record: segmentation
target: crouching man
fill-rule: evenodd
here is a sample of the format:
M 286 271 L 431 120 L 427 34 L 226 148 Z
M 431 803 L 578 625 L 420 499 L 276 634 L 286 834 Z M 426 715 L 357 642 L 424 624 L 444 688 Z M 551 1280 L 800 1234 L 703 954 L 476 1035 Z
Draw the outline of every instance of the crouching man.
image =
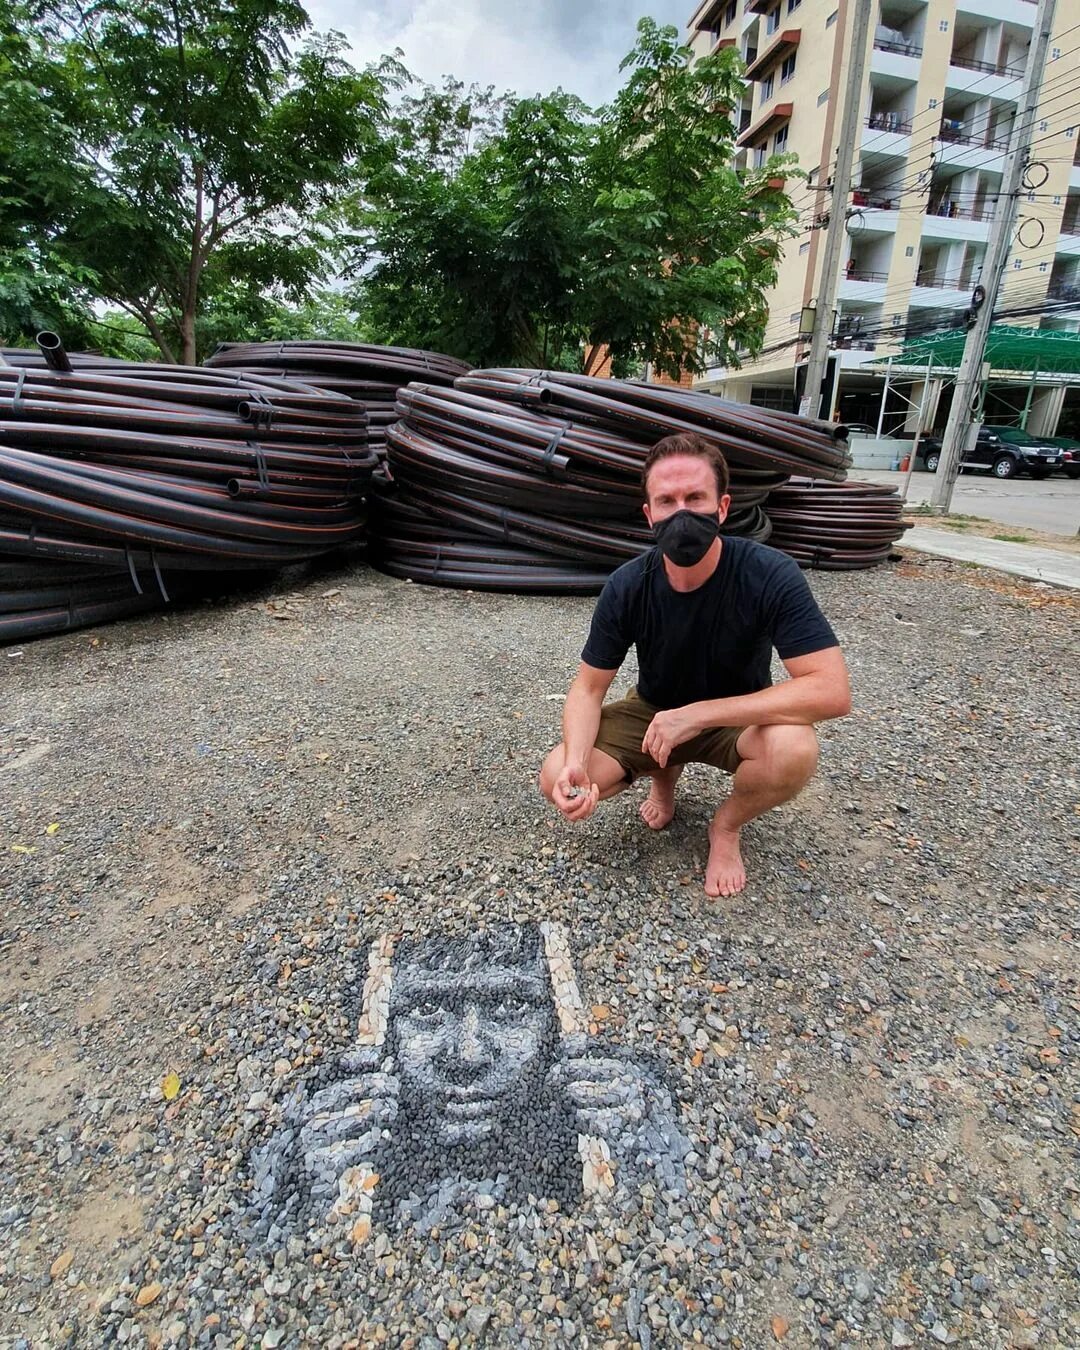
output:
M 743 825 L 798 794 L 814 773 L 819 752 L 814 724 L 850 712 L 849 675 L 836 639 L 795 562 L 782 553 L 746 539 L 719 534 L 730 507 L 728 467 L 719 449 L 700 435 L 682 434 L 662 439 L 650 452 L 643 470 L 644 513 L 655 535 L 656 547 L 613 572 L 599 598 L 579 668 L 563 708 L 563 742 L 548 755 L 540 774 L 541 790 L 569 822 L 591 817 L 599 801 L 616 795 L 644 774 L 651 778 L 651 789 L 639 812 L 648 827 L 662 830 L 674 816 L 676 783 L 685 763 L 704 762 L 732 774 L 731 792 L 712 818 L 704 889 L 709 896 L 731 896 L 747 883 L 739 842 Z M 626 698 L 606 704 L 604 699 L 632 644 L 637 648 L 639 682 Z M 774 646 L 791 678 L 772 686 L 769 667 Z

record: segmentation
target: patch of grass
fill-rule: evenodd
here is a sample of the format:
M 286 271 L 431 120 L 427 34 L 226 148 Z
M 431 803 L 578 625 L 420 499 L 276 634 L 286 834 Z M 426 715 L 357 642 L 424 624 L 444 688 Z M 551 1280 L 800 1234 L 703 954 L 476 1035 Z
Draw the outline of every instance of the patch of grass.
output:
M 1027 543 L 1031 542 L 1030 536 L 1023 534 L 994 534 L 989 537 L 995 540 L 1007 542 Z

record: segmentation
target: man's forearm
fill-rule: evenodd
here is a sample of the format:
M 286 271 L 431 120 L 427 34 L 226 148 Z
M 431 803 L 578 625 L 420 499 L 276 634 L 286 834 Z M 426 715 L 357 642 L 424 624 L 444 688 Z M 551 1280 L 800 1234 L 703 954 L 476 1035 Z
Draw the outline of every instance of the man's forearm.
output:
M 563 716 L 563 742 L 566 752 L 566 758 L 569 763 L 586 764 L 590 753 L 594 747 L 599 727 L 603 700 L 576 683 L 571 685 L 564 707 Z
M 703 731 L 718 727 L 741 727 L 757 725 L 808 725 L 844 715 L 850 710 L 850 698 L 846 687 L 837 687 L 836 681 L 817 675 L 807 675 L 789 679 L 781 683 L 750 694 L 695 703 L 689 706 L 695 724 Z

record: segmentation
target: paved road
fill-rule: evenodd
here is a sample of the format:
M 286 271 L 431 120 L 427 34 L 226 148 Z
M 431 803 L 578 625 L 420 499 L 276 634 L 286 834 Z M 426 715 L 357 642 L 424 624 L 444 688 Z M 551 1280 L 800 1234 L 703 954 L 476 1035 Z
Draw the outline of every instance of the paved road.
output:
M 1070 536 L 1080 533 L 1080 480 L 1070 480 L 1058 475 L 1038 482 L 1025 477 L 1000 482 L 990 476 L 967 473 L 958 478 L 952 501 L 952 512 L 986 518 L 1010 525 Z M 908 500 L 913 506 L 929 501 L 936 475 L 917 471 L 912 474 Z M 849 476 L 866 481 L 901 485 L 904 475 L 898 472 L 854 469 Z

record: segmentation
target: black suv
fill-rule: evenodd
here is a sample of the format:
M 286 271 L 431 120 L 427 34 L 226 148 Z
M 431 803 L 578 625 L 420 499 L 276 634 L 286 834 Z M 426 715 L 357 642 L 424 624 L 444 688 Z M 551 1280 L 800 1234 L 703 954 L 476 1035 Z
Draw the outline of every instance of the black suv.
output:
M 980 426 L 974 450 L 960 465 L 961 469 L 988 471 L 1000 479 L 1009 479 L 1024 471 L 1037 479 L 1045 478 L 1061 465 L 1062 450 L 1047 439 L 1035 438 L 1016 428 Z M 936 472 L 940 461 L 941 437 L 928 434 L 921 439 L 918 454 L 928 471 Z

